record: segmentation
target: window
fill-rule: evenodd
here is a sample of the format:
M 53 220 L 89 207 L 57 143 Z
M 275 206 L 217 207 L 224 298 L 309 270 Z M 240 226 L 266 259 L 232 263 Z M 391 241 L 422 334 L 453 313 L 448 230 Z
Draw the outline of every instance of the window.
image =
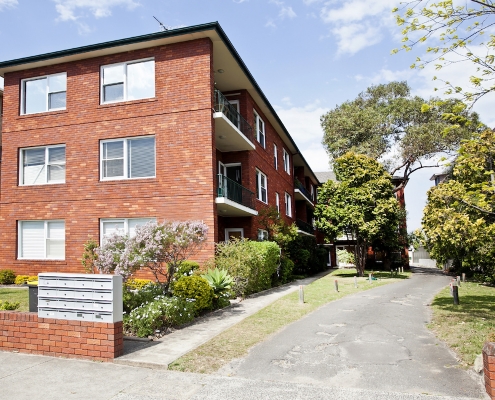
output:
M 288 193 L 287 193 L 285 193 L 285 203 L 286 215 L 290 217 L 292 217 L 291 197 Z
M 278 213 L 280 213 L 280 206 L 279 202 L 280 204 L 279 194 L 277 193 L 275 193 L 276 207 Z
M 276 144 L 274 144 L 274 166 L 277 171 L 278 169 L 278 152 Z
M 242 228 L 226 228 L 225 231 L 225 242 L 227 242 L 231 240 L 239 240 L 244 238 L 244 229 Z
M 259 229 L 258 230 L 258 241 L 268 241 L 268 232 L 267 230 Z
M 67 73 L 61 73 L 30 79 L 22 80 L 21 101 L 21 114 L 30 114 L 58 110 L 64 110 L 66 107 L 66 89 Z
M 254 111 L 255 123 L 255 128 L 257 141 L 260 143 L 263 148 L 265 148 L 265 126 L 264 122 L 256 112 L 257 111 Z
M 65 259 L 65 221 L 18 221 L 19 249 L 18 259 L 31 259 L 35 260 L 44 259 Z
M 257 199 L 265 203 L 267 203 L 267 178 L 265 174 L 258 170 L 256 170 L 256 189 Z
M 32 148 L 25 149 L 21 149 L 20 160 L 20 185 L 36 185 L 58 183 L 65 183 L 66 162 L 65 157 L 65 144 L 58 146 L 52 146 Z
M 151 98 L 155 96 L 155 65 L 154 60 L 141 60 L 126 63 L 114 64 L 101 67 L 101 103 L 108 103 L 131 100 Z
M 101 180 L 123 179 L 144 178 L 155 177 L 155 136 L 150 137 L 146 137 L 101 141 L 100 151 L 101 155 Z
M 103 245 L 104 238 L 108 237 L 117 231 L 130 237 L 135 236 L 135 231 L 138 226 L 142 226 L 151 221 L 156 221 L 156 218 L 135 218 L 131 219 L 102 219 L 100 222 L 100 241 Z
M 290 160 L 289 155 L 285 149 L 283 149 L 283 159 L 284 171 L 287 172 L 290 176 Z

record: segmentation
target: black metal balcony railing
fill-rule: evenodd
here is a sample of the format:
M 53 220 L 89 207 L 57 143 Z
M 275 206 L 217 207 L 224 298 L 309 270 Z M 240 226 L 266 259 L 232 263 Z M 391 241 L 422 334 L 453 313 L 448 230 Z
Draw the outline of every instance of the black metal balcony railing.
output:
M 314 235 L 314 230 L 313 226 L 309 223 L 306 222 L 299 219 L 296 219 L 296 224 L 299 230 L 303 231 L 310 234 Z
M 237 203 L 252 209 L 254 209 L 254 193 L 249 190 L 231 179 L 223 175 L 219 174 L 217 175 L 218 179 L 217 197 L 224 197 Z
M 313 201 L 311 194 L 309 192 L 302 184 L 298 179 L 295 179 L 295 188 L 300 190 L 306 197 L 308 199 L 312 201 Z
M 226 98 L 219 90 L 215 89 L 214 106 L 215 112 L 222 112 L 230 122 L 240 130 L 246 138 L 254 143 L 253 130 L 251 126 L 242 116 L 236 109 Z

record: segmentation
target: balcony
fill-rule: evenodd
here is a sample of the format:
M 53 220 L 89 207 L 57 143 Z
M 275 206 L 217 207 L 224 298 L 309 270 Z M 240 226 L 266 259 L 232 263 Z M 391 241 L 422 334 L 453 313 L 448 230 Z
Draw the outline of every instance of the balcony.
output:
M 311 224 L 306 222 L 299 219 L 296 219 L 296 224 L 298 228 L 298 233 L 306 235 L 310 235 L 314 236 L 315 232 L 315 230 Z
M 215 138 L 216 148 L 222 152 L 253 150 L 255 149 L 253 133 L 253 129 L 235 108 L 219 90 L 215 90 L 214 103 L 214 111 L 213 116 L 215 123 Z
M 294 183 L 295 187 L 295 200 L 298 201 L 306 201 L 306 203 L 312 207 L 314 207 L 314 203 L 311 201 L 312 197 L 310 193 L 308 191 L 302 184 L 299 180 L 295 179 Z
M 217 207 L 218 215 L 226 217 L 249 217 L 258 215 L 258 213 L 255 209 L 254 204 L 254 193 L 226 176 L 219 174 L 217 177 L 218 184 L 217 189 L 217 197 L 215 200 Z

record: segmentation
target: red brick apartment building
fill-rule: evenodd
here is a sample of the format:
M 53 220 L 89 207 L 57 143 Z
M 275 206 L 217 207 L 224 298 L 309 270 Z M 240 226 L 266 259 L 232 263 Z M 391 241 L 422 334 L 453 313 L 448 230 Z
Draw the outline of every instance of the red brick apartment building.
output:
M 75 272 L 83 270 L 80 262 L 84 243 L 91 237 L 98 240 L 118 228 L 132 234 L 136 226 L 150 220 L 203 220 L 209 227 L 208 245 L 194 258 L 202 262 L 214 255 L 214 243 L 238 236 L 254 239 L 263 238 L 266 233 L 259 229 L 258 211 L 267 206 L 276 206 L 287 222 L 297 222 L 302 234 L 313 234 L 312 217 L 318 181 L 286 129 L 218 23 L 210 23 L 8 61 L 0 62 L 0 76 L 4 77 L 0 214 L 0 264 L 2 268 L 12 268 L 19 274 L 56 271 Z

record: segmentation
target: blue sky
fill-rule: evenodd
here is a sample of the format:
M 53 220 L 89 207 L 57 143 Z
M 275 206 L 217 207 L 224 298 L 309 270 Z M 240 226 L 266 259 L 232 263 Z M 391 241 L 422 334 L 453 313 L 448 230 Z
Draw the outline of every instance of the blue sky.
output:
M 188 26 L 215 21 L 219 22 L 293 137 L 308 162 L 315 171 L 328 170 L 328 158 L 321 144 L 322 132 L 319 123 L 319 116 L 346 100 L 353 99 L 370 85 L 398 80 L 407 80 L 416 94 L 426 97 L 432 96 L 435 85 L 431 78 L 437 73 L 429 69 L 418 71 L 408 68 L 416 56 L 422 56 L 425 48 L 391 56 L 391 50 L 400 46 L 400 29 L 396 26 L 391 10 L 399 4 L 400 0 L 349 0 L 345 2 L 333 0 L 151 0 L 0 0 L 0 61 L 7 60 L 96 43 L 160 31 L 154 15 L 169 28 Z M 420 227 L 421 214 L 433 169 L 415 172 L 406 189 L 406 201 L 408 212 L 408 230 Z M 495 121 L 488 97 L 476 106 L 486 124 L 494 127 Z M 445 80 L 468 79 L 466 67 L 460 65 L 444 70 Z

